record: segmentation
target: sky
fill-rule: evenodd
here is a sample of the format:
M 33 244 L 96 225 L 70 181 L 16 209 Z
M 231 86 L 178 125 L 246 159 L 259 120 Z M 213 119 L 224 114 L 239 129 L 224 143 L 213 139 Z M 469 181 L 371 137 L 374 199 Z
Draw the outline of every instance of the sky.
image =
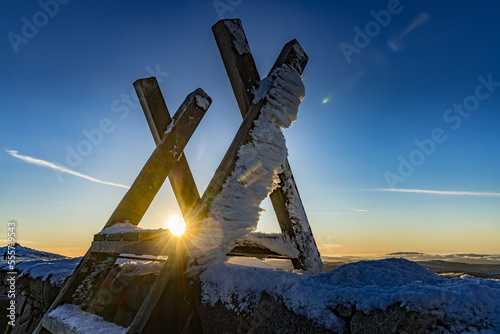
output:
M 156 76 L 172 115 L 189 93 L 201 86 L 214 101 L 184 150 L 200 193 L 205 189 L 242 121 L 241 117 L 210 27 L 222 18 L 241 18 L 260 76 L 265 77 L 285 43 L 296 38 L 310 57 L 303 74 L 306 91 L 295 125 L 285 131 L 290 162 L 316 241 L 323 256 L 400 252 L 500 254 L 500 139 L 498 127 L 500 120 L 500 39 L 498 17 L 500 3 L 493 1 L 394 1 L 268 1 L 254 0 L 186 1 L 96 1 L 42 0 L 38 2 L 1 2 L 0 7 L 0 223 L 0 238 L 5 244 L 8 222 L 16 221 L 16 240 L 28 247 L 73 256 L 84 255 L 95 233 L 100 231 L 156 146 L 131 84 L 139 78 Z M 146 228 L 163 228 L 172 215 L 181 215 L 169 184 L 165 183 L 139 226 Z M 268 199 L 258 229 L 265 232 L 280 232 Z

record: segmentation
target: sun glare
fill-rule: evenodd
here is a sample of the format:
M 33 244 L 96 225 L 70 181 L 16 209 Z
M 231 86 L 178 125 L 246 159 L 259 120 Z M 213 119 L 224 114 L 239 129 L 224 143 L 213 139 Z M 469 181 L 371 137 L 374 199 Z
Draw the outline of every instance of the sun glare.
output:
M 176 215 L 172 215 L 168 220 L 166 228 L 170 230 L 174 235 L 179 236 L 183 234 L 185 229 L 186 224 L 182 218 Z

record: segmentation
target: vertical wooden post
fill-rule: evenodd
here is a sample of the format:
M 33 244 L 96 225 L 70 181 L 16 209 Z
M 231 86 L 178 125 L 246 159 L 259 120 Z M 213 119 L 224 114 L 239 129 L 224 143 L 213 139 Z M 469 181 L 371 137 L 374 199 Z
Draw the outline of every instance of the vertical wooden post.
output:
M 295 269 L 304 269 L 314 273 L 321 273 L 325 271 L 324 266 L 322 262 L 295 182 L 287 159 L 282 167 L 284 172 L 279 175 L 281 182 L 280 187 L 273 192 L 270 197 L 282 232 L 288 234 L 295 242 L 300 253 L 299 259 L 292 261 Z M 212 28 L 215 38 L 241 113 L 243 117 L 248 113 L 253 97 L 253 90 L 260 80 L 249 46 L 239 19 L 218 21 Z M 307 62 L 307 56 L 296 40 L 294 40 L 286 44 L 276 61 L 271 71 L 286 62 L 299 62 L 293 64 L 302 70 Z

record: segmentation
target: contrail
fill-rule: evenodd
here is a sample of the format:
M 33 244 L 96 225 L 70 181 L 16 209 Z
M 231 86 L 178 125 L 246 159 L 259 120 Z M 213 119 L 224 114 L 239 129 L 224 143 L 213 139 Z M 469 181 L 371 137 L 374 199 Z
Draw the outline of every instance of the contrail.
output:
M 22 160 L 29 163 L 48 168 L 79 177 L 90 181 L 107 185 L 129 189 L 129 187 L 125 185 L 100 180 L 84 174 L 79 173 L 64 167 L 56 165 L 52 163 L 39 159 L 31 157 L 18 154 L 18 151 L 14 150 L 5 150 L 8 154 L 14 157 Z
M 460 191 L 442 191 L 434 190 L 412 189 L 392 189 L 389 188 L 385 189 L 375 189 L 373 190 L 380 191 L 393 192 L 416 193 L 426 194 L 441 195 L 467 196 L 473 196 L 494 197 L 500 197 L 500 193 L 488 192 L 482 192 Z

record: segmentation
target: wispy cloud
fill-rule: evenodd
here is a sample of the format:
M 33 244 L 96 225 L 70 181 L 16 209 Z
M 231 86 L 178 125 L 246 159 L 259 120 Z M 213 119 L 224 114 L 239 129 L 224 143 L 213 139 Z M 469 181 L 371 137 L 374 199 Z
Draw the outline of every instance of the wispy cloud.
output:
M 357 212 L 366 212 L 369 210 L 361 209 L 349 209 L 349 210 Z
M 435 190 L 413 189 L 392 189 L 389 188 L 385 189 L 373 189 L 379 191 L 392 192 L 415 193 L 425 194 L 438 195 L 466 196 L 472 196 L 493 197 L 500 197 L 500 193 L 488 192 L 483 192 L 461 191 L 445 191 Z
M 312 212 L 307 212 L 308 215 L 314 214 L 315 215 L 341 215 L 350 214 L 346 212 L 318 212 L 310 211 Z
M 14 157 L 24 161 L 28 163 L 33 164 L 55 170 L 60 172 L 65 173 L 72 175 L 94 182 L 107 185 L 129 189 L 128 186 L 111 182 L 103 181 L 87 175 L 79 173 L 64 167 L 56 165 L 56 164 L 39 159 L 31 157 L 18 154 L 18 151 L 14 150 L 5 150 L 8 154 Z

